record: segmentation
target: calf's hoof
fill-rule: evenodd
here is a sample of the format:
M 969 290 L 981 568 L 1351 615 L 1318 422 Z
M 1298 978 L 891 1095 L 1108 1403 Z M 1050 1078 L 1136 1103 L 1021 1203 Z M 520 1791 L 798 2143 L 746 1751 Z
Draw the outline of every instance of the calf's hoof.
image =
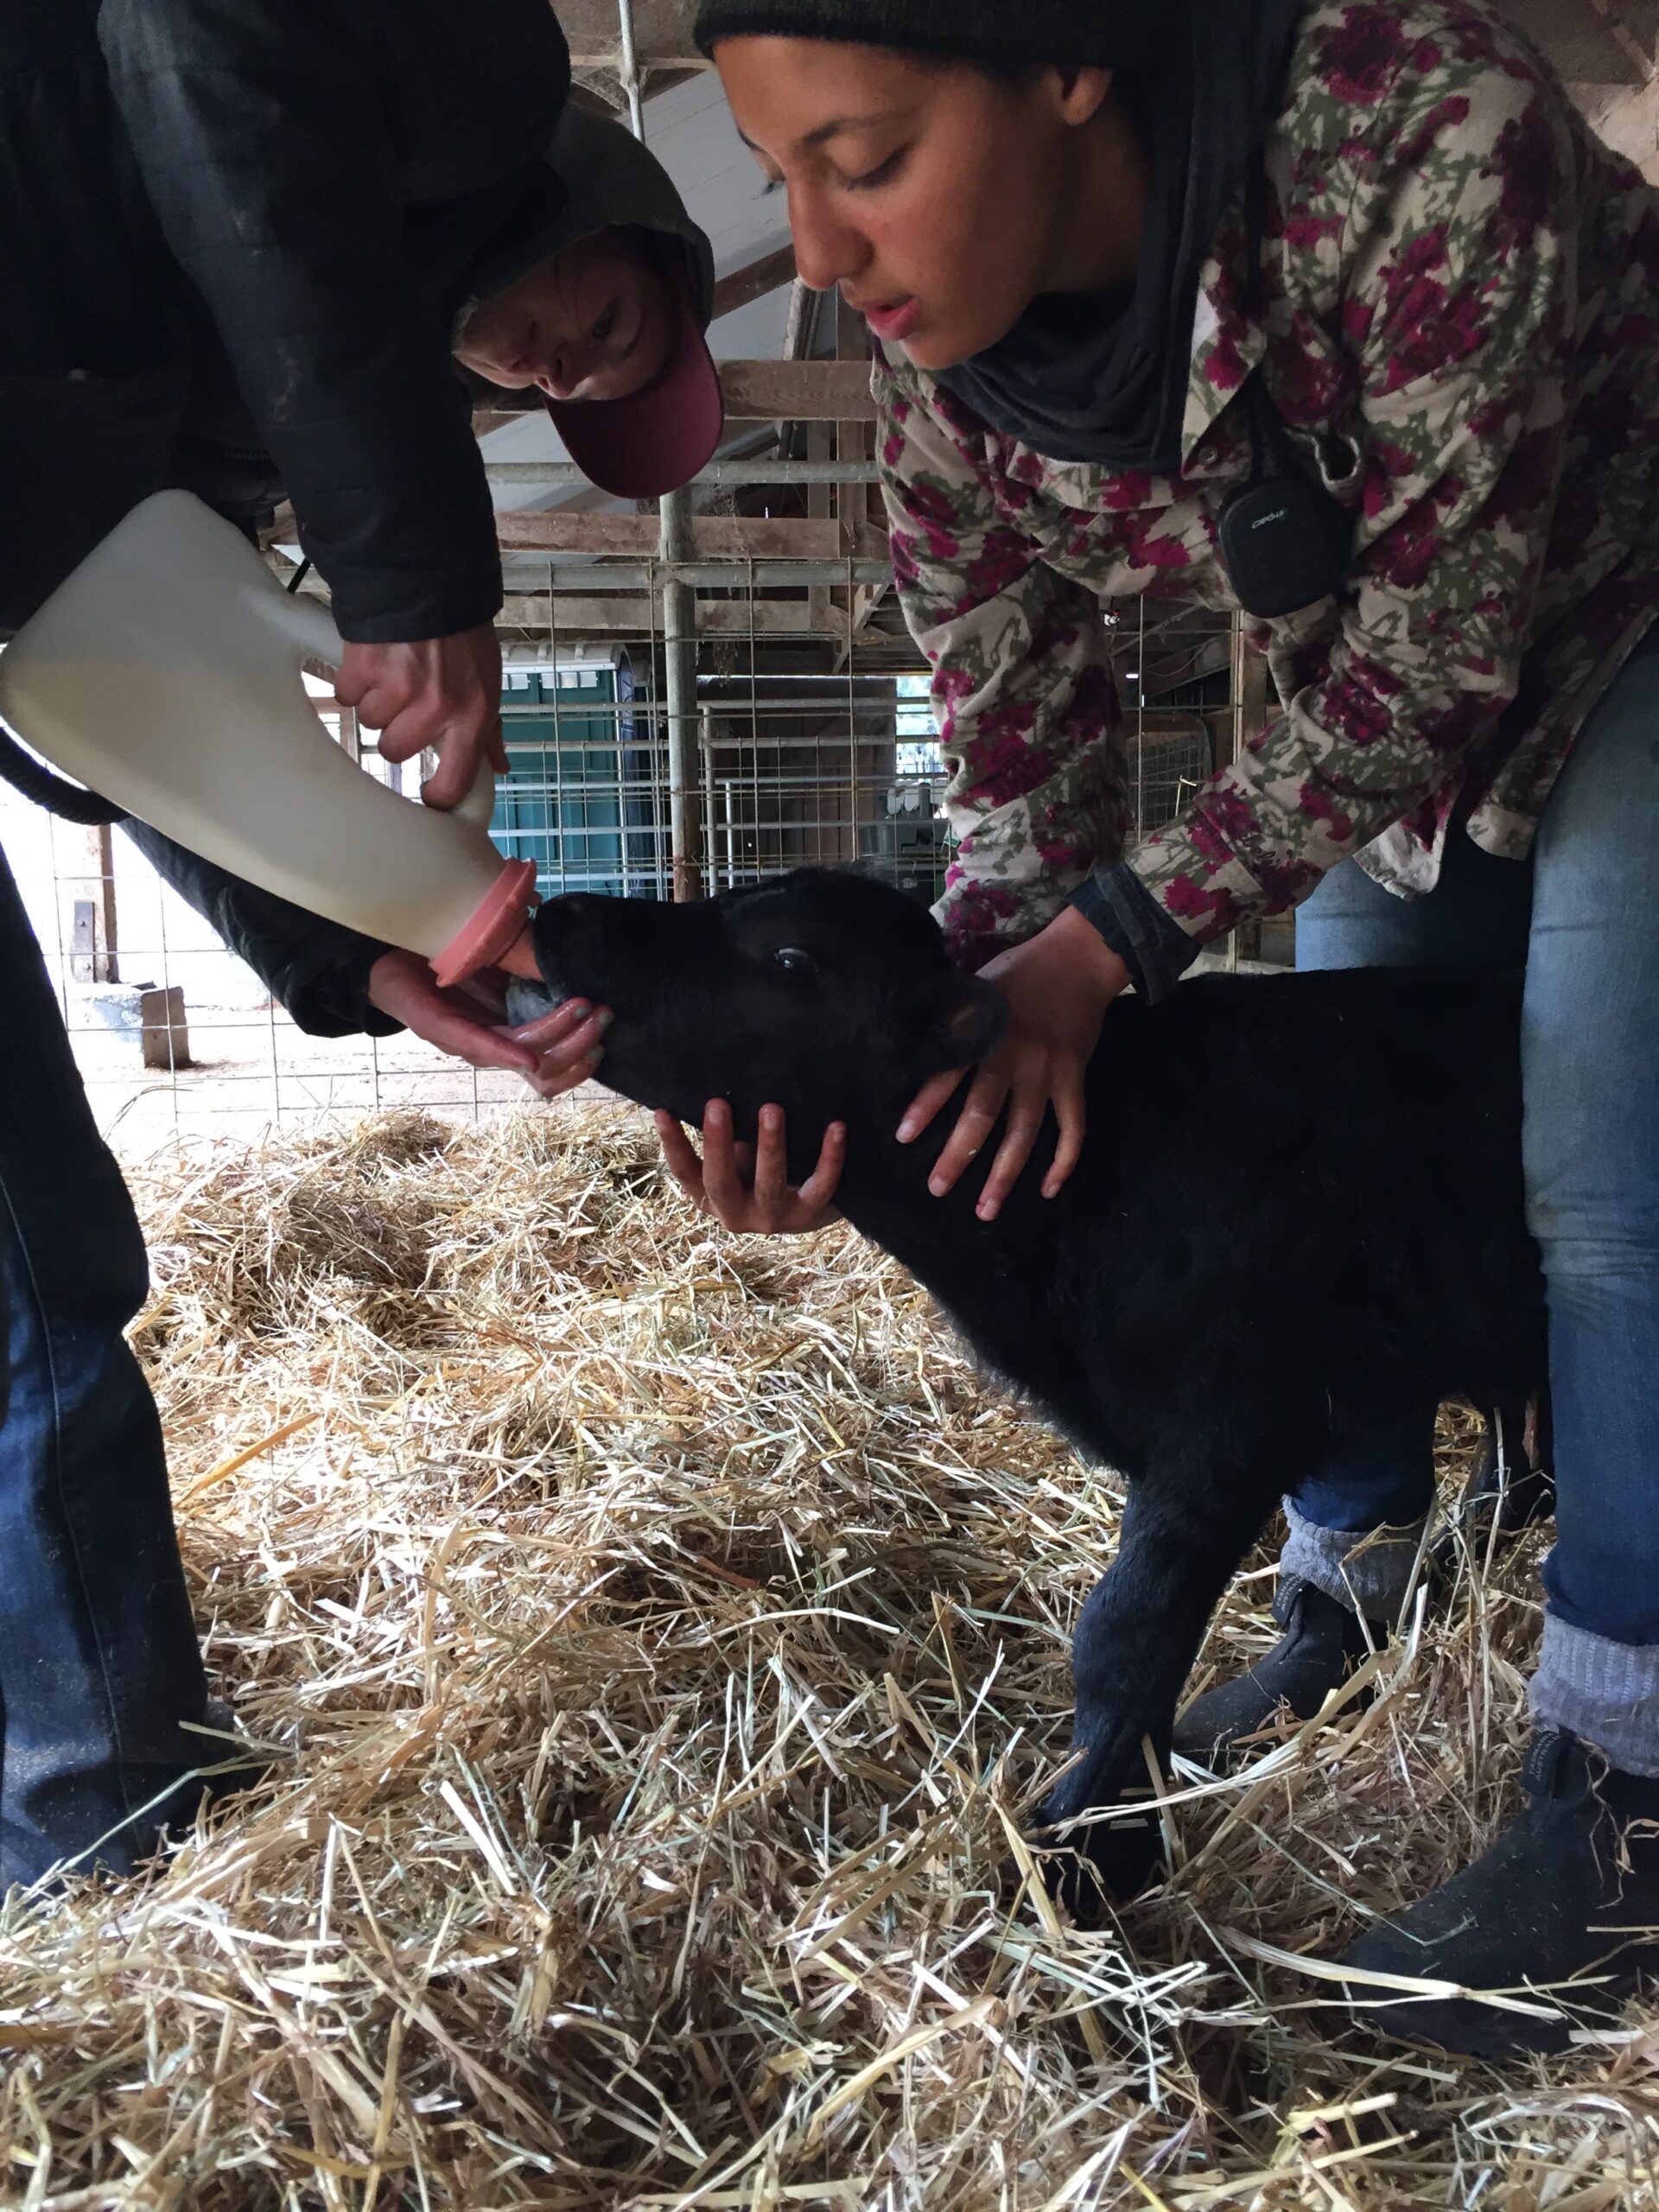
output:
M 1164 1837 L 1156 1806 L 1149 1797 L 1125 1802 L 1109 1793 L 1099 1800 L 1073 1794 L 1063 1784 L 1042 1807 L 1033 1841 L 1044 1854 L 1043 1874 L 1050 1895 L 1081 1927 L 1096 1926 L 1113 1903 L 1127 1900 L 1143 1889 L 1165 1864 Z M 1122 1807 L 1115 1818 L 1077 1825 L 1079 1816 L 1095 1808 L 1096 1803 Z

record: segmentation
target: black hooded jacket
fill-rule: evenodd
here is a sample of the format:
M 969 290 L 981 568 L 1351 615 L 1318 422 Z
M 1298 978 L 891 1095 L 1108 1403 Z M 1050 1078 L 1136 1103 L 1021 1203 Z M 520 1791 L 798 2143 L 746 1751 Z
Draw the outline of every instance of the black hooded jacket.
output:
M 547 0 L 0 0 L 0 626 L 15 628 L 138 498 L 180 484 L 245 524 L 291 497 L 304 546 L 329 584 L 342 636 L 369 643 L 441 636 L 491 620 L 500 605 L 500 571 L 487 485 L 449 352 L 472 263 L 553 220 L 563 194 L 543 157 L 569 87 L 569 54 Z
M 449 343 L 475 262 L 531 257 L 541 232 L 554 229 L 566 195 L 544 158 L 569 89 L 568 51 L 547 0 L 0 0 L 0 635 L 20 626 L 132 505 L 157 489 L 181 486 L 246 526 L 291 497 L 305 548 L 332 588 L 334 620 L 346 639 L 375 642 L 442 636 L 493 620 L 502 598 L 492 502 Z M 244 884 L 135 823 L 132 839 L 313 1034 L 396 1029 L 367 1004 L 368 972 L 383 949 Z

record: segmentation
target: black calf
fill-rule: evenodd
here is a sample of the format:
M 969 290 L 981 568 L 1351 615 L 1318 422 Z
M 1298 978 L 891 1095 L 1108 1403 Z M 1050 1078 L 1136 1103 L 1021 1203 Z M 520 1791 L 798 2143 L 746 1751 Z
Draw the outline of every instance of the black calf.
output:
M 910 1148 L 893 1141 L 902 1109 L 926 1077 L 982 1058 L 999 1035 L 1003 1005 L 995 990 L 952 969 L 931 918 L 900 894 L 855 876 L 810 872 L 687 907 L 573 896 L 550 903 L 537 920 L 537 954 L 550 988 L 614 1008 L 601 1079 L 626 1096 L 697 1123 L 710 1096 L 729 1098 L 741 1135 L 767 1101 L 785 1107 L 793 1170 L 804 1173 L 831 1118 L 850 1126 L 842 1201 L 849 1218 L 927 1285 L 982 1358 L 1131 1485 L 1119 1556 L 1084 1609 L 1074 1646 L 1077 1764 L 1051 1796 L 1045 1819 L 1061 1825 L 1144 1783 L 1143 1736 L 1165 1757 L 1178 1700 L 1213 1606 L 1283 1491 L 1294 1491 L 1340 1440 L 1446 1395 L 1523 1402 L 1543 1376 L 1546 1319 L 1537 1252 L 1524 1226 L 1519 1157 L 1518 987 L 1507 981 L 1398 971 L 1192 981 L 1155 1011 L 1131 1001 L 1113 1007 L 1089 1075 L 1089 1144 L 1065 1194 L 1046 1203 L 1030 1171 L 995 1224 L 977 1221 L 971 1188 L 935 1200 L 925 1183 L 951 1116 Z M 1084 1830 L 1077 1845 L 1114 1888 L 1128 1889 L 1150 1868 L 1156 1835 L 1116 1821 Z

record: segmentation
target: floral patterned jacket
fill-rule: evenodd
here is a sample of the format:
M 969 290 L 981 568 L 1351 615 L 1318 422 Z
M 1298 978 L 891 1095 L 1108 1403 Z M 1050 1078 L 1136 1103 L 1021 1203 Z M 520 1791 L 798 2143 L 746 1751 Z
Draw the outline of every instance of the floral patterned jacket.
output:
M 1127 856 L 1144 890 L 1195 944 L 1296 904 L 1344 855 L 1406 894 L 1430 888 L 1459 801 L 1476 842 L 1497 855 L 1523 857 L 1577 730 L 1659 608 L 1659 194 L 1592 137 L 1542 60 L 1482 0 L 1323 0 L 1303 21 L 1286 106 L 1269 138 L 1260 289 L 1243 283 L 1243 206 L 1224 223 L 1201 279 L 1179 473 L 1159 477 L 1055 462 L 986 427 L 900 355 L 877 359 L 874 378 L 896 577 L 911 627 L 931 663 L 959 852 L 939 912 L 955 956 L 970 965 L 1047 922 L 1089 871 L 1121 858 L 1129 818 L 1121 723 L 1107 663 L 1103 602 L 1133 594 L 1179 594 L 1217 609 L 1236 606 L 1216 549 L 1218 510 L 1250 471 L 1247 410 L 1236 395 L 1257 365 L 1294 444 L 1356 518 L 1355 556 L 1342 594 L 1249 632 L 1268 658 L 1281 709 L 1237 762 L 1202 786 L 1183 815 Z

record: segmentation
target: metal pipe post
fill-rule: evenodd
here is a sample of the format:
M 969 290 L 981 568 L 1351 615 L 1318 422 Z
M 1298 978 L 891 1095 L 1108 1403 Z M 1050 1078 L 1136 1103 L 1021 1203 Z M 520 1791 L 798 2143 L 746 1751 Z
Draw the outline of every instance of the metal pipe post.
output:
M 633 135 L 643 143 L 645 136 L 642 99 L 631 0 L 617 0 L 620 49 L 620 82 L 626 99 Z
M 696 756 L 699 721 L 696 677 L 696 595 L 688 584 L 672 577 L 664 586 L 663 601 L 673 897 L 676 902 L 690 902 L 703 896 L 700 778 Z M 662 529 L 661 554 L 664 565 L 683 560 L 690 528 L 690 502 L 684 490 L 664 495 L 660 503 Z

